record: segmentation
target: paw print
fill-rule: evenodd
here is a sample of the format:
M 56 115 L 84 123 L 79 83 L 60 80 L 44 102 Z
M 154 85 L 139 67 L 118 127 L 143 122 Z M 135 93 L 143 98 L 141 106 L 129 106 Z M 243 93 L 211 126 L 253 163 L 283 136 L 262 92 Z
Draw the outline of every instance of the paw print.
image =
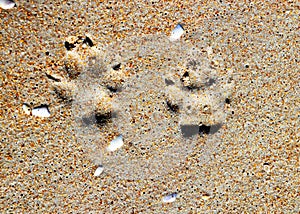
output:
M 95 164 L 106 166 L 106 172 L 117 174 L 120 178 L 137 179 L 155 177 L 180 168 L 180 164 L 185 158 L 190 153 L 201 144 L 205 146 L 205 140 L 220 129 L 226 118 L 226 114 L 224 108 L 225 100 L 230 94 L 231 83 L 228 82 L 228 74 L 222 71 L 221 59 L 214 59 L 210 51 L 204 48 L 197 48 L 185 42 L 170 42 L 165 35 L 155 35 L 136 38 L 129 38 L 124 43 L 116 42 L 107 47 L 99 47 L 88 37 L 70 37 L 65 43 L 66 53 L 64 74 L 58 77 L 53 74 L 48 74 L 59 97 L 64 101 L 71 102 L 76 136 L 79 142 L 83 144 L 88 155 Z M 121 134 L 125 143 L 121 149 L 111 152 L 106 149 L 110 141 Z

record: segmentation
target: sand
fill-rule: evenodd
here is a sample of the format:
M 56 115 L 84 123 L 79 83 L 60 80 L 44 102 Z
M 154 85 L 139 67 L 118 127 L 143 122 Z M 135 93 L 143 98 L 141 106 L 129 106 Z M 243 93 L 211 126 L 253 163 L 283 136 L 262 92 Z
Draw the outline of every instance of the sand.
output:
M 6 213 L 240 213 L 300 213 L 299 149 L 299 14 L 300 4 L 296 1 L 272 2 L 258 1 L 249 2 L 201 1 L 170 2 L 150 1 L 123 2 L 77 1 L 17 1 L 17 7 L 8 10 L 0 9 L 1 27 L 0 31 L 1 69 L 0 81 L 1 191 L 1 212 Z M 99 127 L 88 129 L 92 137 L 84 137 L 74 114 L 74 94 L 86 87 L 83 83 L 86 73 L 94 92 L 90 92 L 92 105 L 95 99 L 102 115 L 110 111 L 110 107 L 118 106 L 121 113 L 128 106 L 128 113 Z M 187 138 L 181 136 L 179 124 L 193 121 L 192 125 L 200 121 L 212 126 L 222 124 L 216 133 L 203 133 Z M 201 84 L 206 81 L 200 73 L 194 72 L 182 79 L 184 90 L 178 85 L 185 65 L 190 57 L 196 57 L 204 66 L 199 69 L 217 82 L 211 86 Z M 43 119 L 23 112 L 23 102 L 32 107 L 48 105 L 51 116 Z M 101 153 L 109 141 L 119 134 L 123 134 L 124 146 L 115 153 Z M 121 69 L 116 68 L 112 76 L 92 77 L 95 66 L 113 67 L 121 63 Z M 195 111 L 200 109 L 205 99 L 209 99 L 209 108 L 216 109 L 214 116 L 205 119 Z M 179 41 L 171 43 L 167 38 L 179 22 L 186 31 Z M 166 78 L 168 84 L 175 80 L 174 87 L 160 93 L 156 89 L 163 86 L 160 77 Z M 65 42 L 79 38 L 76 51 L 66 49 Z M 177 199 L 171 203 L 163 203 L 163 197 L 177 192 Z M 137 94 L 132 88 L 142 92 L 134 107 L 129 107 Z M 105 168 L 100 176 L 95 177 L 94 173 L 100 163 Z M 200 89 L 187 89 L 194 77 Z M 194 47 L 200 51 L 188 56 L 185 51 Z M 117 90 L 113 92 L 102 87 L 113 83 Z M 170 104 L 172 110 L 163 107 L 168 99 L 175 102 Z M 192 105 L 190 113 L 183 114 L 180 108 L 188 108 Z M 65 89 L 61 95 L 58 88 L 59 83 Z M 148 123 L 144 130 L 140 128 L 144 120 Z M 146 112 L 147 107 L 154 111 L 156 107 L 162 111 Z M 217 92 L 218 96 L 207 95 L 212 91 Z M 86 36 L 91 39 L 93 46 L 85 40 Z M 179 106 L 179 114 L 176 110 L 176 101 Z M 131 124 L 133 120 L 138 121 L 136 126 Z M 132 99 L 126 100 L 127 93 Z M 140 140 L 144 144 L 134 144 Z M 168 127 L 163 130 L 156 127 Z

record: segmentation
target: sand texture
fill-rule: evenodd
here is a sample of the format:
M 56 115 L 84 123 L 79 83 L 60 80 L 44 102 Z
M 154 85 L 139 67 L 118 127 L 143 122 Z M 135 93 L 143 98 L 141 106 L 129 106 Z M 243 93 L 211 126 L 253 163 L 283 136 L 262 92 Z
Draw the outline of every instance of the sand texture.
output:
M 298 1 L 117 1 L 55 1 L 16 1 L 16 7 L 9 9 L 0 9 L 0 88 L 1 194 L 0 207 L 1 213 L 300 213 L 300 120 L 300 68 L 299 60 L 300 46 L 300 5 Z M 179 24 L 184 28 L 184 34 L 177 41 L 170 41 L 171 32 Z

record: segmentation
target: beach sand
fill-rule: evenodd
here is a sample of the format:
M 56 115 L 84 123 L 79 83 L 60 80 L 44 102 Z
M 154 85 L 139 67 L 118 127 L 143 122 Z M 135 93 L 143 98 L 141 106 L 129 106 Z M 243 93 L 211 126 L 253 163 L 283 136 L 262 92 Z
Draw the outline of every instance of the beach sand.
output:
M 261 1 L 244 2 L 208 1 L 163 2 L 159 1 L 114 2 L 86 1 L 17 1 L 17 6 L 9 10 L 0 9 L 0 48 L 1 52 L 0 69 L 1 202 L 0 207 L 3 213 L 240 213 L 300 213 L 299 122 L 299 76 L 299 22 L 300 6 L 298 1 L 269 2 Z M 91 136 L 85 137 L 74 112 L 81 113 L 74 101 L 74 92 L 82 98 L 86 98 L 98 107 L 102 116 L 110 112 L 110 107 L 117 107 L 123 114 L 115 120 L 87 130 Z M 190 84 L 187 79 L 180 79 L 182 68 L 193 56 L 200 63 L 216 83 L 188 91 L 185 85 L 180 88 L 178 84 Z M 180 123 L 186 124 L 194 119 L 203 122 L 208 126 L 223 125 L 216 133 L 200 134 L 185 139 L 178 128 Z M 216 93 L 209 98 L 212 109 L 216 107 L 216 114 L 204 120 L 197 112 L 209 91 Z M 26 114 L 22 108 L 23 102 L 32 107 L 48 105 L 51 116 L 43 118 Z M 119 134 L 123 135 L 124 145 L 118 152 L 104 153 L 106 144 Z M 183 27 L 185 32 L 179 41 L 169 42 L 168 37 L 179 22 Z M 114 76 L 93 77 L 94 71 L 113 67 L 121 62 L 121 69 L 110 70 Z M 191 108 L 192 113 L 176 112 L 176 105 L 170 105 L 175 112 L 163 108 L 167 100 L 181 103 L 178 108 Z M 162 93 L 158 92 L 164 84 L 162 77 L 173 83 L 168 78 L 175 79 L 174 88 L 164 88 Z M 163 203 L 163 197 L 177 192 L 177 199 L 171 203 Z M 100 163 L 105 169 L 99 177 L 95 177 L 94 173 Z M 117 90 L 113 92 L 102 87 L 116 83 Z M 148 152 L 143 152 L 136 142 L 141 141 Z M 162 111 L 146 112 L 149 106 L 151 110 L 158 108 Z M 147 125 L 145 129 L 139 129 L 144 120 Z M 94 89 L 80 95 L 85 88 Z M 190 54 L 194 47 L 198 52 L 194 55 Z M 85 40 L 87 35 L 92 44 Z M 133 120 L 139 121 L 135 127 Z

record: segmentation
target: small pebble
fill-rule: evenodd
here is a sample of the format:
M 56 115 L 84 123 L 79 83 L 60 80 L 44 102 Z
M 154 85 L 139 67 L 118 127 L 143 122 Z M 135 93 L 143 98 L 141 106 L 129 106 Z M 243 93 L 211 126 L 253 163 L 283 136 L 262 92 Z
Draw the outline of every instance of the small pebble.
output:
M 122 135 L 119 135 L 118 137 L 111 141 L 109 146 L 107 147 L 107 151 L 114 151 L 122 147 L 124 143 L 123 144 L 123 139 Z
M 11 0 L 0 0 L 0 7 L 4 9 L 10 9 L 14 7 L 15 6 L 15 2 Z
M 94 175 L 95 176 L 100 176 L 102 173 L 104 169 L 105 168 L 101 165 L 99 166 L 98 167 L 95 172 Z
M 32 108 L 32 115 L 40 117 L 48 117 L 50 116 L 50 112 L 47 106 L 41 106 L 37 107 L 36 106 L 33 110 Z
M 172 42 L 180 39 L 180 38 L 184 32 L 184 29 L 183 28 L 179 23 L 171 33 L 170 37 L 169 38 L 171 42 L 172 40 Z
M 177 197 L 177 193 L 173 193 L 169 195 L 163 197 L 162 201 L 165 203 L 171 203 L 175 201 Z
M 31 111 L 31 109 L 29 105 L 25 103 L 24 103 L 22 107 L 24 112 L 26 113 L 24 114 L 30 115 Z

